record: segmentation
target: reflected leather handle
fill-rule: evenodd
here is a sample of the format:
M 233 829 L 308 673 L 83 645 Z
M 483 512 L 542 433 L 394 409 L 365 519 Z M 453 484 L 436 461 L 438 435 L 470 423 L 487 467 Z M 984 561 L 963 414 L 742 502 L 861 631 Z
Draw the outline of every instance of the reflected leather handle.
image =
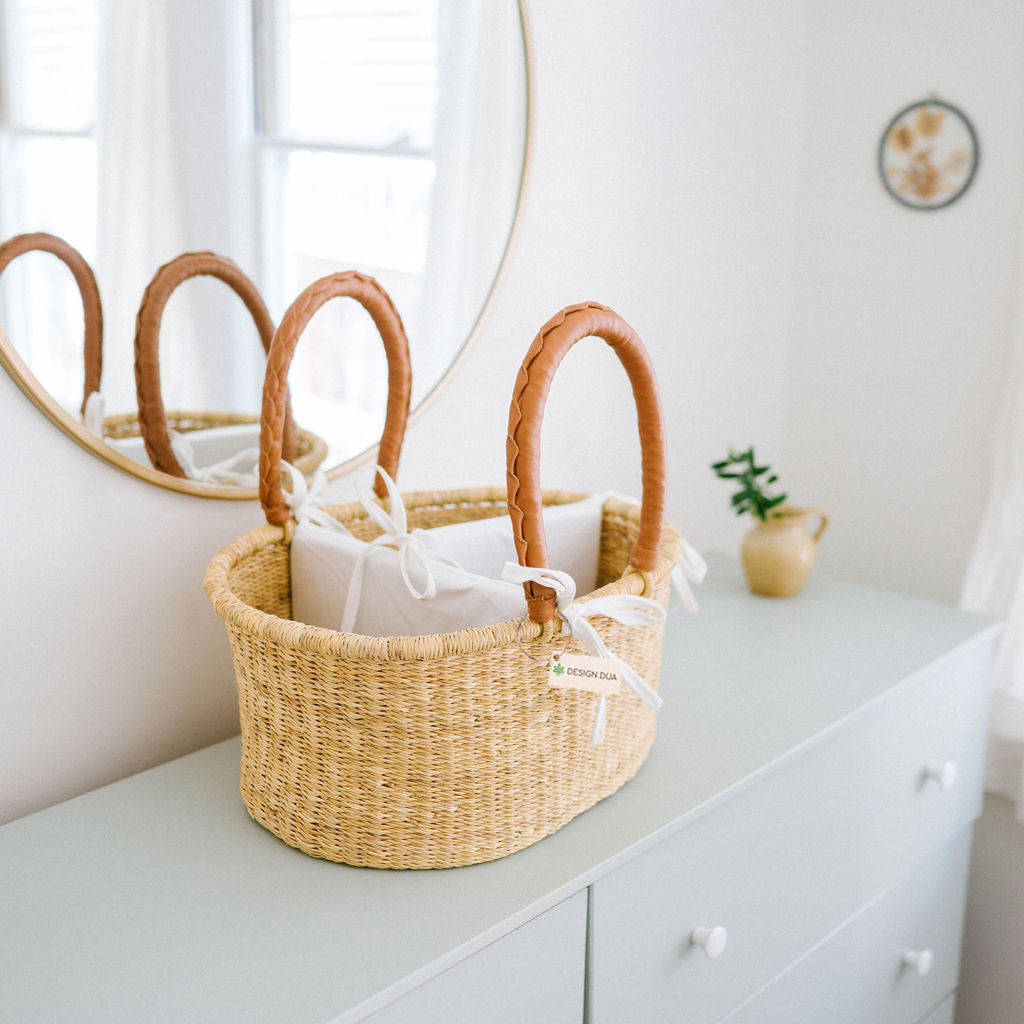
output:
M 407 337 L 401 319 L 388 294 L 375 279 L 354 270 L 327 275 L 307 287 L 290 306 L 278 327 L 268 359 L 263 395 L 260 447 L 260 498 L 269 524 L 284 525 L 290 518 L 290 511 L 284 497 L 281 480 L 282 436 L 287 390 L 287 376 L 298 340 L 314 315 L 325 303 L 334 298 L 349 297 L 359 302 L 370 315 L 383 341 L 388 363 L 388 396 L 384 428 L 379 447 L 378 463 L 391 477 L 395 478 L 409 411 L 411 388 L 411 371 Z M 386 488 L 379 476 L 374 485 L 378 496 L 386 497 Z
M 84 317 L 84 384 L 81 411 L 83 415 L 89 396 L 94 392 L 99 391 L 102 371 L 102 347 L 103 319 L 99 290 L 93 271 L 82 255 L 62 238 L 45 232 L 36 232 L 15 236 L 0 245 L 0 275 L 13 259 L 29 251 L 45 251 L 57 256 L 71 271 L 77 284 L 82 301 Z
M 664 418 L 654 370 L 644 346 L 632 328 L 612 310 L 592 302 L 565 308 L 544 326 L 533 341 L 518 374 L 511 403 L 506 451 L 508 503 L 520 565 L 537 568 L 549 568 L 540 485 L 540 434 L 546 400 L 555 371 L 568 350 L 584 337 L 597 336 L 612 346 L 629 377 L 636 406 L 640 440 L 643 490 L 638 536 L 631 553 L 630 566 L 645 573 L 653 570 L 657 564 L 663 525 L 666 489 L 666 456 Z M 529 582 L 524 585 L 531 621 L 549 622 L 557 613 L 553 589 Z
M 274 325 L 265 304 L 254 283 L 238 266 L 228 259 L 211 252 L 183 253 L 159 268 L 146 289 L 136 319 L 135 350 L 135 374 L 140 431 L 153 468 L 182 479 L 186 475 L 173 451 L 161 389 L 158 343 L 161 321 L 166 304 L 174 290 L 185 281 L 195 276 L 212 276 L 224 282 L 241 298 L 256 324 L 264 351 L 268 355 L 274 334 Z M 294 453 L 295 429 L 291 419 L 290 408 L 286 408 L 285 451 Z

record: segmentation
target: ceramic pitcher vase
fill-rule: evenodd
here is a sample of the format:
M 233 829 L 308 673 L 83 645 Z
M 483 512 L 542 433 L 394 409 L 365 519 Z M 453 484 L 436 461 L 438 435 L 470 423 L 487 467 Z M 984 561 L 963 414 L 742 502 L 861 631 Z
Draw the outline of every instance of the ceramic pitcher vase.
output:
M 799 508 L 783 505 L 772 513 L 765 522 L 759 523 L 746 534 L 741 544 L 741 562 L 751 590 L 756 594 L 771 597 L 788 597 L 797 594 L 805 583 L 813 567 L 818 543 L 828 524 L 827 516 L 822 510 L 815 508 Z M 810 525 L 817 526 L 811 533 Z

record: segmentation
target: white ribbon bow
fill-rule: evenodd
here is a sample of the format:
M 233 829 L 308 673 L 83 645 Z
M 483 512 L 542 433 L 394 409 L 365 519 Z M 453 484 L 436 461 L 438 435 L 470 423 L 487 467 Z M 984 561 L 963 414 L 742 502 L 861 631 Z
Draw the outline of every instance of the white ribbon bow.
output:
M 169 434 L 172 449 L 187 478 L 198 482 L 211 484 L 230 483 L 252 487 L 258 486 L 258 471 L 259 449 L 254 447 L 241 450 L 225 459 L 207 466 L 196 465 L 193 446 L 187 435 L 170 429 Z
M 425 530 L 408 531 L 406 510 L 396 484 L 380 466 L 366 465 L 356 473 L 354 479 L 357 497 L 368 515 L 384 532 L 362 545 L 353 568 L 340 626 L 341 632 L 351 632 L 354 626 L 361 598 L 367 559 L 374 548 L 385 547 L 397 549 L 402 578 L 411 596 L 418 601 L 436 597 L 437 587 L 431 563 L 457 568 L 459 563 L 431 549 L 425 541 Z M 293 492 L 285 498 L 298 522 L 308 522 L 351 536 L 350 532 L 326 511 L 322 492 L 327 480 L 320 470 L 314 477 L 312 487 L 308 489 L 300 473 L 289 467 L 292 471 Z M 390 514 L 377 503 L 372 486 L 378 473 L 385 483 L 391 509 Z M 415 585 L 410 570 L 413 563 L 417 564 L 425 581 L 421 588 Z
M 665 611 L 656 601 L 632 595 L 606 595 L 581 603 L 574 602 L 576 586 L 571 575 L 557 570 L 530 568 L 507 562 L 500 577 L 509 582 L 521 584 L 532 581 L 554 589 L 558 614 L 562 621 L 562 632 L 575 637 L 592 656 L 611 659 L 618 664 L 623 680 L 647 706 L 655 710 L 662 706 L 662 699 L 632 668 L 611 652 L 586 617 L 600 614 L 626 625 L 649 625 L 665 619 Z M 603 741 L 606 721 L 606 697 L 601 693 L 590 742 L 596 745 Z
M 308 486 L 305 478 L 302 473 L 289 463 L 282 461 L 282 470 L 290 475 L 291 485 L 291 493 L 285 492 L 284 499 L 297 522 L 308 522 L 351 537 L 350 531 L 338 520 L 327 512 L 328 500 L 324 493 L 328 482 L 324 471 L 318 467 L 312 477 L 312 484 Z
M 398 551 L 402 578 L 411 596 L 418 601 L 436 597 L 437 587 L 431 567 L 431 562 L 451 567 L 459 567 L 455 561 L 434 551 L 423 541 L 424 531 L 418 529 L 412 532 L 408 532 L 406 510 L 397 486 L 385 471 L 377 465 L 363 466 L 355 476 L 357 497 L 372 520 L 384 531 L 361 550 L 352 574 L 341 625 L 342 632 L 351 632 L 358 609 L 366 561 L 371 551 L 377 547 L 389 547 Z M 384 481 L 391 508 L 390 514 L 377 504 L 372 487 L 374 479 L 379 474 Z M 409 572 L 411 559 L 417 562 L 425 578 L 425 585 L 419 589 L 414 585 Z
M 670 576 L 671 581 L 684 608 L 688 612 L 694 613 L 698 611 L 698 606 L 689 583 L 701 584 L 706 576 L 707 564 L 703 557 L 682 537 L 683 550 L 679 560 L 672 570 Z
M 83 412 L 83 423 L 87 430 L 99 439 L 104 440 L 105 399 L 99 391 L 93 391 L 86 400 Z

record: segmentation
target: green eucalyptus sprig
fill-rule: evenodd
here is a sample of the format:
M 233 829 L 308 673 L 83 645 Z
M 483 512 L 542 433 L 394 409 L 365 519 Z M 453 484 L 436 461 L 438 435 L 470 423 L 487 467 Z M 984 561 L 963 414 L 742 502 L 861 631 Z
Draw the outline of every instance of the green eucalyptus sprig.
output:
M 736 481 L 739 489 L 731 498 L 731 504 L 738 516 L 748 512 L 761 521 L 765 522 L 769 512 L 786 500 L 787 494 L 771 495 L 766 489 L 777 482 L 777 476 L 770 472 L 770 466 L 757 466 L 753 446 L 743 452 L 734 452 L 731 448 L 727 458 L 710 466 L 719 478 Z

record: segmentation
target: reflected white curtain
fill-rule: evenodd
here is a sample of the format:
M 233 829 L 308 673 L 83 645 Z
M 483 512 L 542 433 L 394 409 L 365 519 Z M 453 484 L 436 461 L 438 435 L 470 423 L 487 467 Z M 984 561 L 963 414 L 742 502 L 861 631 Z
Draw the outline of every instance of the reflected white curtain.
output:
M 1024 822 L 1024 272 L 1018 283 L 1018 324 L 1009 378 L 996 430 L 991 490 L 965 578 L 961 599 L 962 607 L 1002 619 L 1006 622 L 997 653 L 990 722 L 989 750 L 986 783 L 988 790 L 1006 795 L 1016 803 L 1018 817 Z
M 436 382 L 452 360 L 452 332 L 461 343 L 470 332 L 500 264 L 519 188 L 526 118 L 522 30 L 516 3 L 488 0 L 451 0 L 440 5 L 439 44 L 439 84 L 435 144 L 436 169 L 423 296 L 416 322 L 410 325 L 410 342 L 413 347 L 414 381 Z
M 176 110 L 168 11 L 173 0 L 108 0 L 102 6 L 100 46 L 100 77 L 97 143 L 99 168 L 97 274 L 101 290 L 105 318 L 103 390 L 108 411 L 119 412 L 136 408 L 133 353 L 135 317 L 145 288 L 158 266 L 183 250 L 185 215 L 180 118 Z M 202 379 L 183 352 L 181 372 L 190 379 Z M 187 317 L 185 303 L 174 302 L 174 316 Z

